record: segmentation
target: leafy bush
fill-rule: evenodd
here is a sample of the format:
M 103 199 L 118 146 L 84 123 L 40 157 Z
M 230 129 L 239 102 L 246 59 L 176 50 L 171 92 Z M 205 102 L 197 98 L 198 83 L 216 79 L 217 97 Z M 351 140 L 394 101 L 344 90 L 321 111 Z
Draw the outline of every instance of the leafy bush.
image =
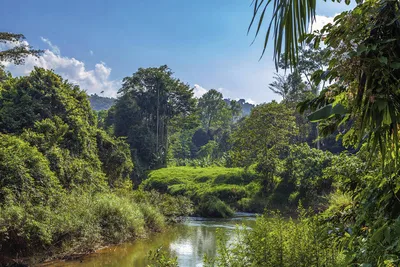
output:
M 213 217 L 228 218 L 233 216 L 234 212 L 229 206 L 219 199 L 215 197 L 211 196 L 209 197 L 204 197 L 204 199 L 200 201 L 199 206 L 197 210 L 200 216 L 207 217 Z
M 0 203 L 4 202 L 8 196 L 21 203 L 40 204 L 51 204 L 61 189 L 61 187 L 54 173 L 50 170 L 48 161 L 36 148 L 29 145 L 30 144 L 17 137 L 0 133 Z
M 400 249 L 399 245 L 400 233 L 400 205 L 398 193 L 399 176 L 381 168 L 381 163 L 379 157 L 371 158 L 365 152 L 364 148 L 356 155 L 341 154 L 339 158 L 334 161 L 334 165 L 326 170 L 325 174 L 335 178 L 339 190 L 329 197 L 329 208 L 324 212 L 327 226 L 336 235 L 337 241 L 346 250 L 348 265 L 375 266 L 397 266 L 400 261 Z M 370 165 L 367 161 L 371 160 Z
M 133 164 L 131 159 L 131 155 L 129 145 L 120 138 L 117 139 L 110 136 L 103 130 L 98 130 L 96 136 L 99 158 L 102 163 L 102 171 L 106 174 L 108 179 L 108 183 L 110 187 L 118 187 L 124 180 L 129 179 L 131 173 L 133 169 Z
M 142 213 L 144 217 L 145 223 L 145 227 L 152 230 L 153 231 L 161 231 L 166 227 L 165 218 L 158 208 L 155 206 L 150 205 L 143 203 L 142 202 L 139 206 Z
M 193 203 L 187 197 L 181 196 L 173 196 L 166 194 L 161 194 L 156 191 L 152 191 L 148 192 L 140 190 L 136 190 L 134 193 L 134 200 L 140 202 L 150 205 L 157 208 L 166 219 L 168 221 L 175 221 L 180 219 L 180 217 L 190 216 L 193 212 Z
M 293 207 L 297 207 L 300 200 L 303 205 L 308 206 L 313 204 L 317 204 L 323 201 L 321 197 L 331 192 L 333 180 L 332 177 L 328 177 L 323 175 L 325 169 L 331 165 L 332 159 L 335 157 L 329 152 L 311 148 L 307 144 L 303 144 L 290 146 L 286 155 L 282 162 L 281 171 L 277 174 L 281 179 L 276 189 L 276 193 L 282 195 L 278 199 L 277 197 L 278 203 L 285 199 L 286 205 L 290 205 Z
M 315 217 L 307 218 L 302 217 L 295 221 L 291 219 L 286 219 L 276 213 L 263 215 L 257 218 L 255 226 L 252 229 L 244 227 L 237 228 L 234 241 L 229 236 L 219 235 L 218 240 L 218 256 L 214 259 L 206 257 L 206 266 L 269 266 L 273 267 L 278 266 L 286 267 L 299 266 L 331 266 L 333 267 L 344 266 L 344 258 L 337 248 L 332 245 L 332 241 L 327 237 L 327 233 Z
M 336 178 L 335 176 L 325 175 L 326 171 L 334 167 L 333 161 L 337 157 L 328 152 L 311 148 L 306 144 L 290 145 L 281 151 L 280 158 L 275 160 L 273 164 L 276 172 L 271 179 L 266 179 L 261 171 L 257 175 L 255 180 L 246 186 L 246 191 L 249 198 L 240 201 L 239 205 L 242 210 L 262 213 L 265 208 L 272 210 L 278 209 L 284 212 L 293 213 L 300 203 L 306 207 L 312 207 L 316 210 L 323 208 L 323 204 L 327 204 L 326 196 L 334 190 L 333 184 Z M 255 166 L 260 167 L 260 163 Z
M 108 242 L 116 243 L 131 239 L 134 237 L 139 236 L 144 234 L 144 230 L 145 220 L 140 208 L 137 204 L 130 202 L 129 199 L 117 197 L 116 195 L 110 194 L 100 194 L 95 199 L 95 203 L 94 212 L 98 218 L 98 221 L 101 228 L 101 234 L 105 239 Z
M 51 207 L 47 205 L 23 205 L 10 199 L 0 206 L 0 251 L 12 255 L 21 255 L 28 254 L 34 251 L 39 252 L 38 248 L 45 249 L 51 254 L 69 253 L 73 251 L 85 251 L 93 249 L 98 245 L 123 242 L 133 238 L 145 235 L 147 231 L 162 231 L 165 227 L 165 220 L 158 208 L 149 203 L 143 203 L 135 204 L 133 196 L 119 196 L 114 193 L 97 193 L 81 190 L 77 190 L 61 196 L 57 206 Z

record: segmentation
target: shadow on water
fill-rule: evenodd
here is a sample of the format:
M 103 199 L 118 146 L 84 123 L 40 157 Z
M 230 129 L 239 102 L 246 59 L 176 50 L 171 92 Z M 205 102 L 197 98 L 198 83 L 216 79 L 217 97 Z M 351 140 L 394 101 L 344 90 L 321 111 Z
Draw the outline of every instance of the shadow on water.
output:
M 175 226 L 163 233 L 159 233 L 151 236 L 147 239 L 137 241 L 103 249 L 93 254 L 84 257 L 77 261 L 57 262 L 51 263 L 51 266 L 68 266 L 95 267 L 99 266 L 144 267 L 148 264 L 147 257 L 150 250 L 155 250 L 160 247 L 168 251 L 173 255 L 178 257 L 179 266 L 188 267 L 202 266 L 202 261 L 204 254 L 211 256 L 215 256 L 216 250 L 216 233 L 217 229 L 225 233 L 233 232 L 238 224 L 242 224 L 251 227 L 255 220 L 255 215 L 247 213 L 237 213 L 234 218 L 226 219 L 210 219 L 194 217 L 187 218 L 185 222 Z

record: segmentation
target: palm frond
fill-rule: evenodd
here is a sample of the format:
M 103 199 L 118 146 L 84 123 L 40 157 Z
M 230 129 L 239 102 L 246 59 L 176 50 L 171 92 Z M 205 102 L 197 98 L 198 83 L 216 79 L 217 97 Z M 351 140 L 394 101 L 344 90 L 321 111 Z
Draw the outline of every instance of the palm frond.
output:
M 272 6 L 272 14 L 269 23 L 267 27 L 264 41 L 264 45 L 261 57 L 263 56 L 270 40 L 271 31 L 273 32 L 274 54 L 275 67 L 278 68 L 278 62 L 281 56 L 284 55 L 284 62 L 287 63 L 289 62 L 295 66 L 297 61 L 299 47 L 298 42 L 299 38 L 307 32 L 309 24 L 313 22 L 315 18 L 316 6 L 316 0 L 255 0 L 251 3 L 254 7 L 253 16 L 248 29 L 248 32 L 256 25 L 255 39 L 260 34 L 268 8 Z

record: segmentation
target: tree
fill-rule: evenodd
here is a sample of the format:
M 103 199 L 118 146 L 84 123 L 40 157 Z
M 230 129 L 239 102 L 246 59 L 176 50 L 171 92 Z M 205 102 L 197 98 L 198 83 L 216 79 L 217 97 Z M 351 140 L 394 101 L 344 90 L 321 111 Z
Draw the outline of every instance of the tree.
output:
M 11 62 L 17 65 L 23 64 L 26 57 L 30 55 L 35 56 L 39 56 L 44 52 L 41 50 L 35 50 L 25 42 L 24 43 L 25 38 L 23 34 L 17 34 L 5 32 L 0 32 L 0 43 L 7 44 L 11 47 L 10 48 L 2 51 L 0 51 L 0 62 Z
M 232 114 L 232 123 L 236 122 L 242 115 L 242 109 L 241 105 L 238 101 L 234 100 L 231 100 L 229 104 L 229 108 Z
M 318 95 L 319 91 L 324 88 L 324 83 L 322 86 L 318 86 L 312 78 L 313 73 L 318 70 L 325 70 L 329 62 L 329 58 L 330 48 L 327 47 L 322 49 L 318 47 L 317 48 L 309 44 L 299 48 L 298 61 L 294 63 L 285 62 L 285 57 L 286 56 L 282 55 L 278 63 L 279 68 L 292 73 L 298 73 L 298 76 L 305 79 L 305 87 L 304 89 L 311 93 L 313 97 L 314 96 Z
M 288 103 L 298 103 L 304 96 L 306 86 L 303 82 L 300 74 L 297 70 L 287 75 L 283 75 L 275 74 L 274 78 L 275 80 L 274 82 L 269 84 L 269 89 L 275 93 L 281 96 L 283 100 L 283 102 Z
M 16 78 L 10 78 L 1 84 L 4 90 L 0 91 L 0 133 L 17 135 L 39 150 L 50 162 L 50 168 L 56 175 L 62 186 L 67 189 L 88 185 L 99 188 L 105 188 L 107 180 L 111 186 L 129 177 L 132 167 L 129 151 L 127 151 L 121 140 L 117 140 L 98 130 L 96 117 L 90 106 L 87 94 L 77 86 L 70 84 L 52 71 L 36 68 L 27 76 Z M 118 171 L 112 173 L 102 169 L 110 167 Z
M 297 129 L 293 112 L 285 105 L 274 101 L 270 103 L 259 105 L 253 109 L 249 117 L 246 118 L 232 134 L 232 144 L 233 146 L 231 156 L 233 161 L 237 166 L 248 167 L 253 164 L 257 164 L 257 170 L 263 175 L 263 185 L 265 194 L 272 185 L 276 169 L 276 162 L 283 149 L 289 144 L 292 137 L 296 135 Z
M 342 213 L 340 209 L 334 214 L 337 218 L 332 228 L 351 229 L 350 233 L 343 236 L 338 235 L 340 246 L 347 248 L 346 254 L 351 255 L 346 265 L 367 265 L 371 266 L 396 265 L 400 259 L 400 251 L 397 245 L 399 234 L 397 230 L 400 211 L 399 192 L 400 151 L 399 144 L 400 104 L 399 82 L 400 78 L 400 44 L 399 1 L 379 0 L 375 1 L 357 1 L 357 6 L 352 10 L 344 12 L 336 16 L 333 23 L 327 25 L 320 31 L 302 36 L 303 40 L 318 47 L 322 40 L 330 50 L 326 56 L 329 60 L 328 70 L 318 70 L 312 75 L 316 84 L 326 80 L 331 84 L 322 90 L 319 96 L 303 103 L 301 110 L 310 109 L 314 111 L 309 117 L 310 121 L 320 122 L 323 136 L 339 130 L 344 143 L 360 150 L 356 157 L 340 157 L 334 165 L 333 171 L 339 178 L 340 189 L 348 194 L 354 203 Z M 296 45 L 297 37 L 305 33 L 306 27 L 295 28 L 312 20 L 315 13 L 315 1 L 290 1 L 285 5 L 275 5 L 276 16 L 272 19 L 276 37 L 280 40 L 285 35 L 285 46 L 281 41 L 276 42 L 275 55 L 279 55 L 282 49 L 289 51 L 288 61 L 295 62 L 295 52 L 299 50 Z M 311 8 L 308 15 L 298 11 L 305 8 Z M 350 208 L 353 212 L 345 214 Z
M 123 93 L 116 102 L 115 109 L 110 115 L 114 117 L 115 127 L 115 134 L 118 136 L 126 136 L 136 162 L 137 172 L 140 168 L 145 169 L 162 167 L 166 164 L 168 145 L 168 126 L 172 119 L 178 116 L 187 117 L 194 111 L 195 101 L 193 97 L 193 91 L 188 85 L 173 77 L 173 73 L 169 67 L 165 65 L 157 68 L 141 68 L 130 77 L 125 77 L 120 93 Z
M 285 101 L 290 93 L 291 88 L 290 88 L 288 80 L 286 76 L 286 75 L 275 74 L 274 77 L 275 81 L 269 84 L 269 88 L 273 93 L 277 94 L 282 97 L 283 101 L 284 99 Z
M 202 122 L 204 130 L 208 131 L 212 128 L 217 128 L 228 123 L 230 115 L 229 108 L 225 101 L 223 99 L 223 94 L 214 89 L 212 89 L 205 93 L 199 100 L 198 107 L 200 114 L 200 118 Z

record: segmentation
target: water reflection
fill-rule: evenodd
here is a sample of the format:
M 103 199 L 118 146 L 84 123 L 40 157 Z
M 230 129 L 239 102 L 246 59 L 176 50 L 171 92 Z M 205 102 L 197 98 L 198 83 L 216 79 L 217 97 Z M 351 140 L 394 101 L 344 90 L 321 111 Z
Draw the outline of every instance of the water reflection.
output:
M 217 229 L 228 234 L 234 230 L 237 224 L 242 224 L 250 226 L 254 223 L 255 215 L 243 213 L 238 213 L 234 218 L 227 220 L 218 219 L 188 218 L 185 222 L 174 227 L 164 233 L 154 235 L 147 239 L 104 249 L 94 254 L 88 256 L 78 261 L 52 263 L 47 266 L 70 266 L 95 267 L 99 266 L 144 267 L 148 265 L 147 256 L 150 250 L 154 250 L 160 247 L 162 247 L 178 257 L 179 266 L 184 267 L 193 267 L 202 266 L 202 261 L 204 254 L 211 256 L 215 256 L 216 252 L 216 233 Z

